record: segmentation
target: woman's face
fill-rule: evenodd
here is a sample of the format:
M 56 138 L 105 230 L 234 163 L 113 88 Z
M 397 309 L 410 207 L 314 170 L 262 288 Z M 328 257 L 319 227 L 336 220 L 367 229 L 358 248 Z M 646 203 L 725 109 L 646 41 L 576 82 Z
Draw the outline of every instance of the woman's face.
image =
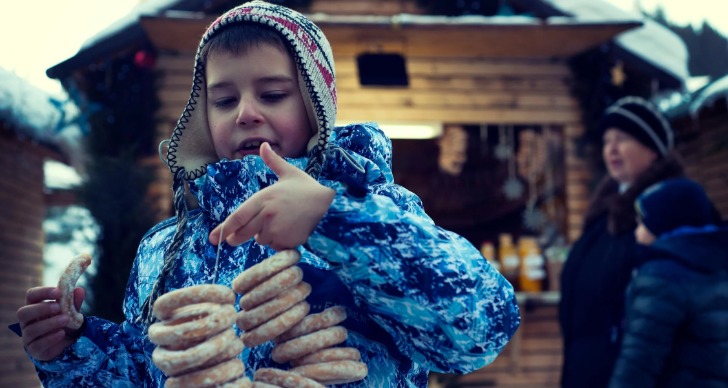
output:
M 621 184 L 632 184 L 639 175 L 646 171 L 653 161 L 657 159 L 657 154 L 651 149 L 647 147 L 627 133 L 615 128 L 610 128 L 605 131 L 603 138 L 603 159 L 610 176 Z

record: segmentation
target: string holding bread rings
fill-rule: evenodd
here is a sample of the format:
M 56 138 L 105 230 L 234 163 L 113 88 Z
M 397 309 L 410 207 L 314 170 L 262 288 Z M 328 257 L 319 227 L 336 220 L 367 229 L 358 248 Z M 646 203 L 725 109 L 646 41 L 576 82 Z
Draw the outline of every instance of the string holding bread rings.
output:
M 62 313 L 69 317 L 69 321 L 67 327 L 71 329 L 79 329 L 82 325 L 85 317 L 76 309 L 74 301 L 74 292 L 77 281 L 89 266 L 93 260 L 89 254 L 81 254 L 72 259 L 65 269 L 59 279 L 58 286 L 60 293 L 59 301 Z

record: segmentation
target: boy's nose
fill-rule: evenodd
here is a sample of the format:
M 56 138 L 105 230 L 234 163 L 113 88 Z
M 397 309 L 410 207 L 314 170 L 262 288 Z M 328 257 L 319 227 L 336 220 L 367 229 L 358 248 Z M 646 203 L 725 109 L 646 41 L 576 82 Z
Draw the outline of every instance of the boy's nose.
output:
M 257 125 L 263 121 L 263 117 L 260 113 L 255 104 L 247 102 L 243 102 L 240 107 L 239 113 L 236 122 L 237 125 L 243 127 L 249 127 L 253 125 Z

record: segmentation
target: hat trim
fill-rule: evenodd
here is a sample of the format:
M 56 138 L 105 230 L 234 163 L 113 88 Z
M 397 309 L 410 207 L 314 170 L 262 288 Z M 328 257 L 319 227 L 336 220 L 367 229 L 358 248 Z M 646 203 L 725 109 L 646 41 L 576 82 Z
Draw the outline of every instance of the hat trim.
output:
M 665 147 L 669 150 L 674 147 L 674 134 L 671 126 L 662 113 L 659 112 L 651 102 L 639 97 L 628 96 L 620 99 L 615 103 L 615 106 L 623 106 L 630 103 L 639 105 L 651 112 L 660 123 L 665 131 L 667 143 Z
M 166 162 L 172 174 L 176 176 L 179 169 L 183 170 L 184 179 L 189 180 L 193 180 L 205 174 L 206 170 L 206 164 L 192 171 L 188 171 L 183 167 L 177 165 L 177 158 L 176 153 L 183 131 L 187 129 L 186 125 L 189 121 L 191 114 L 196 108 L 197 100 L 200 96 L 199 92 L 203 74 L 202 66 L 199 59 L 202 49 L 207 42 L 203 37 L 203 41 L 199 45 L 195 60 L 195 68 L 193 78 L 193 84 L 190 96 L 183 112 L 179 119 L 177 124 L 169 140 Z
M 634 114 L 621 107 L 612 107 L 607 110 L 608 115 L 609 114 L 613 113 L 621 115 L 632 121 L 643 129 L 650 137 L 658 148 L 662 155 L 667 155 L 667 150 L 666 146 L 661 140 L 652 128 L 644 121 L 641 118 Z

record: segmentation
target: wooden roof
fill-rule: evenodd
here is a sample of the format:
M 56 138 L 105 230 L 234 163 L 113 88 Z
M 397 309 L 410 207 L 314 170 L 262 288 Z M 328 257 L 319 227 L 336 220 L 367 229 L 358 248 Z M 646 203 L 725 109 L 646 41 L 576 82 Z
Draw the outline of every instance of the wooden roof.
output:
M 431 18 L 427 23 L 399 23 L 393 17 L 371 18 L 328 17 L 317 20 L 314 14 L 313 20 L 323 30 L 330 42 L 336 56 L 353 56 L 366 52 L 395 52 L 411 57 L 538 58 L 562 58 L 572 56 L 611 39 L 618 34 L 640 25 L 634 22 L 608 23 L 560 23 L 550 24 L 529 22 L 495 23 L 450 23 Z M 159 49 L 181 52 L 194 52 L 204 31 L 213 19 L 193 14 L 177 13 L 173 16 L 145 16 L 141 18 L 141 25 L 154 45 Z

